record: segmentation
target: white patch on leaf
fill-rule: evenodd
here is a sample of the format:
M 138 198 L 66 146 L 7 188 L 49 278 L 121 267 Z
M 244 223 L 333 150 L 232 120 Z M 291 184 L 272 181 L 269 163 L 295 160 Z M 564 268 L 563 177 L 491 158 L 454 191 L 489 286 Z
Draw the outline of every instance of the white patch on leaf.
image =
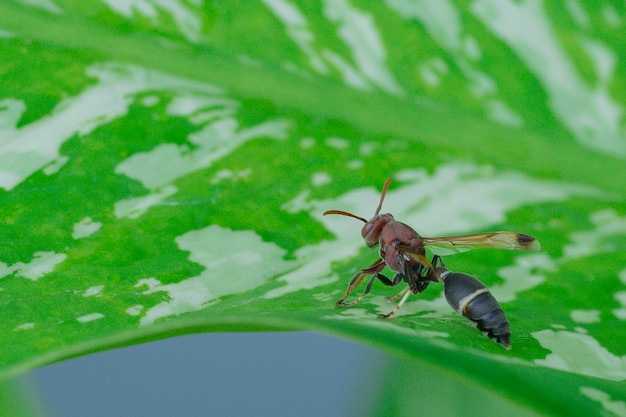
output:
M 205 228 L 188 232 L 175 239 L 181 250 L 190 252 L 189 260 L 201 265 L 206 269 L 197 276 L 188 278 L 176 283 L 164 284 L 153 278 L 140 280 L 136 286 L 149 286 L 143 293 L 166 292 L 170 300 L 163 302 L 146 310 L 141 320 L 141 325 L 148 325 L 160 318 L 199 310 L 227 295 L 244 293 L 267 283 L 275 276 L 293 267 L 293 261 L 284 261 L 286 252 L 273 243 L 265 242 L 253 231 L 235 231 L 215 225 L 211 225 Z M 233 278 L 233 270 L 237 270 L 236 279 Z
M 34 253 L 31 261 L 27 263 L 22 262 L 18 262 L 9 267 L 4 263 L 0 262 L 0 279 L 15 272 L 16 276 L 25 278 L 36 281 L 45 275 L 53 271 L 55 266 L 61 263 L 66 259 L 67 255 L 53 252 L 39 251 Z
M 570 312 L 570 316 L 572 320 L 577 323 L 594 323 L 600 321 L 600 310 L 595 310 L 575 309 Z
M 101 319 L 105 317 L 105 315 L 101 313 L 91 313 L 77 318 L 76 320 L 82 323 L 85 323 Z
M 391 212 L 396 219 L 412 226 L 423 236 L 437 236 L 486 231 L 494 224 L 504 222 L 507 212 L 524 205 L 563 200 L 574 195 L 602 197 L 601 193 L 589 187 L 553 181 L 537 180 L 516 172 L 497 172 L 492 169 L 466 164 L 450 164 L 439 167 L 431 176 L 424 170 L 413 170 L 397 173 L 396 177 L 405 181 L 388 191 L 382 212 Z M 291 212 L 306 211 L 336 235 L 336 239 L 298 249 L 295 254 L 297 267 L 276 279 L 285 285 L 266 292 L 264 298 L 275 298 L 303 289 L 308 289 L 336 281 L 340 278 L 331 269 L 332 263 L 355 257 L 365 247 L 360 234 L 362 223 L 350 218 L 335 215 L 321 216 L 324 211 L 332 209 L 344 210 L 369 219 L 373 214 L 380 198 L 380 188 L 368 187 L 349 191 L 338 198 L 320 201 L 310 201 L 306 192 L 283 205 L 282 209 Z M 505 298 L 514 298 L 518 291 L 528 290 L 543 281 L 542 274 L 532 274 L 522 283 L 509 282 L 495 289 Z M 552 264 L 548 258 L 542 255 L 528 255 L 528 259 L 520 259 L 516 270 L 511 270 L 514 276 L 527 272 L 538 265 L 550 270 Z M 371 256 L 363 260 L 363 267 L 369 266 L 379 255 L 373 249 Z M 438 301 L 438 308 L 445 308 L 445 303 Z M 349 277 L 344 277 L 346 284 Z
M 217 172 L 211 180 L 211 184 L 217 184 L 225 180 L 238 181 L 248 178 L 252 172 L 251 167 L 246 169 L 237 171 L 233 171 L 228 169 L 223 169 Z
M 187 117 L 189 121 L 195 124 L 200 125 L 220 119 L 226 119 L 233 118 L 241 105 L 239 101 L 230 98 L 222 95 L 209 95 L 198 92 L 185 90 L 176 92 L 176 96 L 171 99 L 167 107 L 167 115 L 174 116 Z
M 312 185 L 316 187 L 324 185 L 330 183 L 332 179 L 330 175 L 328 173 L 324 172 L 318 172 L 313 174 L 311 181 Z
M 125 312 L 129 315 L 134 316 L 138 316 L 144 308 L 144 306 L 139 304 L 130 307 L 125 310 Z
M 104 288 L 104 285 L 96 285 L 98 286 L 93 286 L 85 290 L 82 295 L 83 297 L 100 296 L 101 296 Z
M 59 151 L 64 142 L 77 135 L 85 135 L 97 128 L 127 113 L 130 105 L 134 103 L 134 95 L 143 91 L 154 90 L 193 91 L 197 94 L 215 95 L 222 90 L 206 84 L 127 64 L 109 62 L 95 64 L 87 68 L 86 73 L 98 81 L 94 84 L 89 86 L 78 95 L 64 99 L 54 108 L 50 114 L 23 126 L 16 127 L 26 109 L 24 101 L 12 99 L 0 100 L 0 186 L 8 191 L 12 189 L 38 170 L 48 167 L 50 174 L 63 165 L 54 168 L 55 164 L 66 163 Z
M 418 67 L 418 71 L 421 77 L 426 84 L 431 87 L 435 87 L 439 86 L 443 77 L 448 74 L 449 68 L 443 59 L 439 57 L 434 57 L 424 62 Z
M 350 50 L 358 72 L 367 82 L 374 85 L 388 93 L 396 95 L 404 95 L 405 93 L 396 80 L 393 74 L 386 66 L 387 54 L 381 37 L 377 30 L 373 16 L 354 7 L 346 0 L 324 0 L 324 13 L 327 18 L 338 25 L 337 30 L 338 36 Z
M 621 308 L 613 310 L 613 314 L 620 320 L 626 320 L 626 291 L 619 291 L 614 294 L 614 298 L 621 304 Z M 626 269 L 623 269 L 618 275 L 622 283 L 626 286 Z
M 336 51 L 326 48 L 321 49 L 315 45 L 315 34 L 311 29 L 305 15 L 294 2 L 290 2 L 286 0 L 262 0 L 266 6 L 285 27 L 286 33 L 308 59 L 310 67 L 319 74 L 328 75 L 331 71 L 331 67 L 338 71 L 347 85 L 360 89 L 370 89 L 373 85 L 393 95 L 403 95 L 404 92 L 395 79 L 393 74 L 386 66 L 386 53 L 383 42 L 371 15 L 358 9 L 345 0 L 334 0 L 324 1 L 324 15 L 337 26 L 337 37 L 343 41 L 344 45 L 351 53 L 352 62 Z
M 102 0 L 113 12 L 117 13 L 127 18 L 133 18 L 137 15 L 150 21 L 154 27 L 160 26 L 164 15 L 175 22 L 178 28 L 187 40 L 193 43 L 197 43 L 201 40 L 202 34 L 202 22 L 201 18 L 202 14 L 201 3 L 189 1 L 173 0 Z
M 535 363 L 547 367 L 589 376 L 618 381 L 626 379 L 626 356 L 619 356 L 610 352 L 595 339 L 591 335 L 568 331 L 556 331 L 547 329 L 531 333 L 533 337 L 546 349 L 552 352 L 543 359 L 535 359 Z
M 285 122 L 277 124 L 268 124 L 251 128 L 238 132 L 238 123 L 236 119 L 229 118 L 216 121 L 207 125 L 200 131 L 192 134 L 189 138 L 190 145 L 184 144 L 164 143 L 147 152 L 136 153 L 119 163 L 114 172 L 118 174 L 123 174 L 142 183 L 147 189 L 153 190 L 166 185 L 195 171 L 209 167 L 214 162 L 229 154 L 249 140 L 260 137 L 271 137 L 284 138 L 286 126 Z
M 597 79 L 592 86 L 578 69 L 576 63 L 561 43 L 553 27 L 543 2 L 535 1 L 518 2 L 510 0 L 477 0 L 472 3 L 472 10 L 478 19 L 516 53 L 542 85 L 548 97 L 548 103 L 553 113 L 580 143 L 592 149 L 614 156 L 626 158 L 626 134 L 624 130 L 624 107 L 611 96 L 609 84 L 613 82 L 617 61 L 617 53 L 608 46 L 598 41 L 583 40 L 580 45 L 586 49 L 595 66 Z
M 417 20 L 425 29 L 433 40 L 444 50 L 446 58 L 452 60 L 456 68 L 467 79 L 467 89 L 472 96 L 481 101 L 489 118 L 498 123 L 514 127 L 522 127 L 524 122 L 520 115 L 498 95 L 498 88 L 497 81 L 487 73 L 483 71 L 484 66 L 480 62 L 482 55 L 479 45 L 471 32 L 465 31 L 463 24 L 462 14 L 458 6 L 448 0 L 433 1 L 423 0 L 386 0 L 387 6 L 406 20 Z M 439 86 L 448 70 L 448 66 L 439 56 L 430 58 L 416 69 L 426 84 L 431 87 Z
M 63 10 L 52 0 L 22 0 L 21 4 L 22 3 L 28 6 L 32 6 L 45 11 L 49 13 L 57 15 L 62 14 Z
M 69 160 L 69 157 L 65 156 L 60 156 L 54 160 L 49 164 L 43 168 L 43 170 L 44 174 L 48 175 L 52 175 L 59 171 Z
M 134 154 L 118 164 L 114 173 L 125 175 L 142 183 L 143 186 L 151 191 L 149 195 L 119 201 L 115 205 L 116 216 L 135 218 L 141 216 L 151 207 L 160 203 L 178 190 L 171 183 L 189 174 L 209 167 L 216 161 L 232 153 L 249 141 L 261 138 L 269 138 L 280 140 L 287 138 L 290 122 L 283 120 L 272 120 L 240 130 L 237 120 L 229 117 L 211 122 L 204 126 L 201 130 L 190 135 L 188 144 L 161 143 L 151 150 Z
M 114 208 L 115 214 L 117 218 L 127 217 L 132 219 L 140 217 L 142 215 L 152 207 L 162 204 L 169 196 L 173 195 L 178 191 L 176 187 L 172 185 L 168 185 L 161 188 L 154 189 L 151 193 L 146 195 L 127 199 L 116 202 Z
M 580 389 L 581 394 L 594 401 L 599 402 L 605 411 L 602 415 L 620 417 L 626 417 L 626 401 L 619 399 L 614 399 L 607 393 L 594 387 L 585 386 L 581 386 Z
M 590 219 L 596 228 L 589 230 L 585 230 L 572 233 L 570 236 L 571 243 L 567 245 L 563 248 L 564 258 L 571 259 L 602 253 L 618 252 L 626 249 L 626 216 L 619 216 L 613 209 L 603 209 L 591 214 Z
M 328 74 L 330 70 L 318 52 L 313 46 L 315 38 L 309 27 L 305 16 L 295 5 L 286 0 L 263 0 L 263 2 L 270 10 L 281 22 L 285 26 L 287 34 L 307 57 L 312 68 L 317 72 L 323 74 Z
M 86 217 L 80 221 L 74 224 L 73 229 L 72 237 L 75 239 L 79 239 L 87 237 L 98 231 L 101 228 L 102 224 L 101 222 L 94 222 L 90 217 Z

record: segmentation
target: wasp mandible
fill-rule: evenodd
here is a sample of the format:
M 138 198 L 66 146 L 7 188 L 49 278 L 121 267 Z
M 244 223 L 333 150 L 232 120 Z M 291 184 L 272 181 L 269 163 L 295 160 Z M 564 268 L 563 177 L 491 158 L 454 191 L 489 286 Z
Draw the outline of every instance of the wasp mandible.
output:
M 449 304 L 458 312 L 467 318 L 488 336 L 508 349 L 510 348 L 510 337 L 509 324 L 498 303 L 482 283 L 472 276 L 462 273 L 452 273 L 444 267 L 440 257 L 435 255 L 431 261 L 426 257 L 425 246 L 431 246 L 458 249 L 491 248 L 510 250 L 538 250 L 542 247 L 536 239 L 528 235 L 505 231 L 442 237 L 422 237 L 412 228 L 404 223 L 396 221 L 390 213 L 380 214 L 385 196 L 392 179 L 390 177 L 384 184 L 379 203 L 374 215 L 369 221 L 352 213 L 339 210 L 327 210 L 323 215 L 336 214 L 352 217 L 365 223 L 361 233 L 364 240 L 368 247 L 372 248 L 378 245 L 380 257 L 368 267 L 357 272 L 350 280 L 344 296 L 335 303 L 336 307 L 349 307 L 358 303 L 369 293 L 376 278 L 386 286 L 395 286 L 403 282 L 408 285 L 390 300 L 400 300 L 393 310 L 386 314 L 380 314 L 379 318 L 389 318 L 401 308 L 411 293 L 416 294 L 425 290 L 432 281 L 444 283 L 446 298 Z M 371 276 L 366 285 L 364 292 L 351 302 L 345 302 L 353 290 L 362 283 L 367 276 Z M 396 273 L 391 279 L 381 273 L 386 266 Z

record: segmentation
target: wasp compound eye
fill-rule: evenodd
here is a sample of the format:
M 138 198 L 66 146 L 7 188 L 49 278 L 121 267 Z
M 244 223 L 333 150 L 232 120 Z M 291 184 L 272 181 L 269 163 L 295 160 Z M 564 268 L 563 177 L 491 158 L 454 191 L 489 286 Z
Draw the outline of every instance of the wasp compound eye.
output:
M 374 226 L 374 222 L 370 221 L 363 227 L 361 233 L 363 238 L 365 239 L 368 234 L 370 233 Z

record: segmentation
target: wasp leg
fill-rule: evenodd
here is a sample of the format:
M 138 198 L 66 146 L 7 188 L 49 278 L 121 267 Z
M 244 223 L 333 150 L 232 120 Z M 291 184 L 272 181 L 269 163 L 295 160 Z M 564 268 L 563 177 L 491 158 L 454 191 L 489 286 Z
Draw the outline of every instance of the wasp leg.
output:
M 443 282 L 443 280 L 439 274 L 437 270 L 438 265 L 444 267 L 443 259 L 438 255 L 434 255 L 431 262 L 427 269 L 423 275 L 423 278 L 429 281 L 436 282 Z
M 401 308 L 408 298 L 411 293 L 416 294 L 424 291 L 429 285 L 430 281 L 421 279 L 432 277 L 437 279 L 438 277 L 432 264 L 426 260 L 427 266 L 427 272 L 425 272 L 425 265 L 420 262 L 415 269 L 408 261 L 404 262 L 404 274 L 397 273 L 395 278 L 402 279 L 407 283 L 407 287 L 405 288 L 396 295 L 388 300 L 390 301 L 394 301 L 401 297 L 402 297 L 400 301 L 393 310 L 386 314 L 379 314 L 378 318 L 388 318 L 395 314 Z
M 370 291 L 373 284 L 376 279 L 380 280 L 384 285 L 389 286 L 394 286 L 401 282 L 401 278 L 397 279 L 395 276 L 393 281 L 386 277 L 386 276 L 376 272 L 372 274 L 372 276 L 368 282 L 366 286 L 365 291 L 353 301 L 348 303 L 342 303 L 341 306 L 346 307 L 350 307 L 360 302 Z
M 409 291 L 409 287 L 406 287 L 393 297 L 387 297 L 386 300 L 390 302 L 394 302 L 401 297 L 408 291 Z
M 405 262 L 404 265 L 405 271 L 404 276 L 404 280 L 408 285 L 411 292 L 415 294 L 423 292 L 428 286 L 430 282 L 423 279 L 430 275 L 430 272 L 424 273 L 425 268 L 421 265 L 412 266 L 409 262 Z
M 419 273 L 422 278 L 432 281 L 444 282 L 443 281 L 436 270 L 436 269 L 430 261 L 426 257 L 423 253 L 419 253 L 407 246 L 399 245 L 397 249 L 401 250 L 404 256 L 400 259 L 404 262 L 409 260 L 409 258 L 416 262 L 428 271 L 426 274 L 423 269 Z M 437 256 L 434 256 L 439 260 L 441 259 Z
M 414 294 L 422 292 L 427 288 L 430 282 L 428 281 L 417 281 L 413 278 L 413 274 L 407 275 L 397 274 L 397 276 L 403 277 L 406 283 L 407 281 L 408 286 L 391 298 L 387 298 L 387 301 L 393 302 L 402 297 L 401 301 L 399 302 L 393 310 L 386 314 L 379 314 L 378 317 L 381 318 L 389 318 L 399 310 L 407 300 L 408 296 L 412 293 Z M 410 278 L 407 278 L 408 275 Z
M 429 269 L 428 273 L 426 276 L 429 280 L 443 282 L 443 280 L 437 271 L 438 266 L 439 267 L 445 267 L 445 265 L 442 258 L 438 255 L 434 255 L 432 259 L 431 263 L 433 267 L 432 269 Z
M 410 292 L 408 287 L 404 290 L 404 294 L 402 297 L 401 301 L 397 304 L 395 308 L 388 313 L 386 314 L 380 314 L 379 313 L 378 318 L 388 318 L 390 317 L 398 311 L 403 305 L 406 301 L 408 297 L 412 292 L 411 291 Z
M 365 278 L 368 275 L 374 274 L 375 277 L 385 267 L 385 263 L 383 259 L 378 259 L 369 267 L 361 270 L 354 275 L 351 279 L 344 295 L 340 300 L 335 303 L 335 307 L 348 306 L 355 305 L 358 301 L 350 303 L 344 303 L 351 293 Z M 371 287 L 370 282 L 367 286 Z M 361 296 L 358 300 L 360 301 Z

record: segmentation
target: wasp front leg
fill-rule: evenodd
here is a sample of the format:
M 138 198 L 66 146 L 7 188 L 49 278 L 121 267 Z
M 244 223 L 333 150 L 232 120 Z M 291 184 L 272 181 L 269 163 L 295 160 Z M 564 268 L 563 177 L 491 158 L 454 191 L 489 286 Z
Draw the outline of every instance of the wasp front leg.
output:
M 364 292 L 354 300 L 352 302 L 346 303 L 339 305 L 336 304 L 337 307 L 341 306 L 346 307 L 350 307 L 358 303 L 367 295 L 368 295 L 375 280 L 377 279 L 387 286 L 395 286 L 402 282 L 403 278 L 401 274 L 396 274 L 393 280 L 391 280 L 387 277 L 379 273 L 374 273 L 370 279 L 367 284 Z
M 361 270 L 354 275 L 351 279 L 344 295 L 340 300 L 335 303 L 335 307 L 349 307 L 359 302 L 367 293 L 371 287 L 371 283 L 379 274 L 379 272 L 383 270 L 385 266 L 384 260 L 378 259 L 369 267 Z M 366 287 L 366 292 L 354 301 L 346 304 L 345 301 L 356 287 L 360 285 L 367 275 L 374 275 Z

